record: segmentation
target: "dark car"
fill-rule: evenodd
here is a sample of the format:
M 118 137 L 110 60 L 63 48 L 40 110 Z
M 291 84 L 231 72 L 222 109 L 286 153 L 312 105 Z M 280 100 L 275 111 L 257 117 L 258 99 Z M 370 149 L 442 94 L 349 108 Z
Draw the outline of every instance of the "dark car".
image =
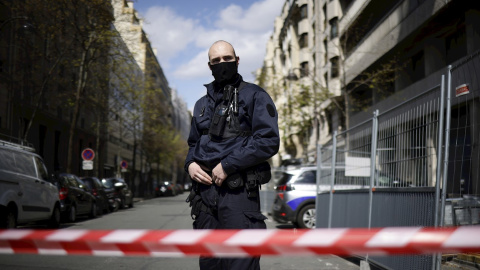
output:
M 62 173 L 56 175 L 54 184 L 58 187 L 59 193 L 62 215 L 67 221 L 74 222 L 79 215 L 88 215 L 92 218 L 97 217 L 97 205 L 95 196 L 90 192 L 88 187 L 80 178 L 72 174 Z
M 80 179 L 87 185 L 90 190 L 91 193 L 95 196 L 97 204 L 97 209 L 99 214 L 108 213 L 110 209 L 109 204 L 109 199 L 107 195 L 106 189 L 102 183 L 98 178 L 94 177 L 85 177 Z
M 179 194 L 183 194 L 185 190 L 183 185 L 178 183 L 175 186 L 176 193 L 177 195 Z
M 176 194 L 176 189 L 175 185 L 170 182 L 167 181 L 159 183 L 155 189 L 155 195 L 156 197 L 163 196 L 175 196 Z
M 131 208 L 133 207 L 133 194 L 124 180 L 120 178 L 105 178 L 107 179 L 102 179 L 102 183 L 105 187 L 114 189 L 114 196 L 116 199 L 117 197 L 120 202 L 120 209 L 127 208 L 127 206 Z

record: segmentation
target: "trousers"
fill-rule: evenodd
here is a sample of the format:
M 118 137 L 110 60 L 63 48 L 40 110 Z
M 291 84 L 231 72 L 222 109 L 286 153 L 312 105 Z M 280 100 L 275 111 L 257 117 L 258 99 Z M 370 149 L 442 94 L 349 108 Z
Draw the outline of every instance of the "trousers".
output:
M 202 211 L 194 220 L 193 225 L 193 229 L 266 229 L 265 219 L 267 219 L 260 210 L 259 196 L 250 198 L 245 187 L 241 187 L 236 189 L 229 189 L 225 186 L 219 187 L 214 185 L 201 188 L 200 193 L 203 199 L 212 210 L 207 212 Z M 260 257 L 242 258 L 220 258 L 200 257 L 199 264 L 201 270 L 255 270 L 260 269 Z

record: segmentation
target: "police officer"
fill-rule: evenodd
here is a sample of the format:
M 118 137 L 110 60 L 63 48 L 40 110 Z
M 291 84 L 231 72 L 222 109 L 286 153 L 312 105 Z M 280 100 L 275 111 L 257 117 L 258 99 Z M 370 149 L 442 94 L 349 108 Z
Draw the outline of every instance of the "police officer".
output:
M 278 152 L 279 146 L 278 116 L 274 103 L 266 91 L 254 84 L 244 82 L 238 71 L 239 59 L 230 43 L 220 40 L 211 45 L 208 54 L 209 60 L 208 65 L 215 80 L 206 86 L 207 94 L 198 100 L 195 105 L 188 142 L 189 149 L 184 166 L 193 181 L 194 186 L 188 200 L 192 209 L 193 225 L 194 229 L 266 229 L 265 217 L 260 210 L 258 187 L 270 179 L 270 167 L 266 161 Z M 217 258 L 199 257 L 200 269 L 260 269 L 259 257 L 249 258 Z

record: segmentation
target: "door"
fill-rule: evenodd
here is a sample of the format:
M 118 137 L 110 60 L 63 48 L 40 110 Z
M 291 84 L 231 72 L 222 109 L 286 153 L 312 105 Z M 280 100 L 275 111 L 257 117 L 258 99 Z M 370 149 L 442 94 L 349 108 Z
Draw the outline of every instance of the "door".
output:
M 42 193 L 41 191 L 42 187 L 45 183 L 37 178 L 37 174 L 34 162 L 34 156 L 19 152 L 14 152 L 13 154 L 15 162 L 15 168 L 19 178 L 19 182 L 21 193 L 21 205 L 19 205 L 19 209 L 18 219 L 20 222 L 37 220 L 42 219 L 45 215 L 45 213 L 49 213 L 49 209 L 42 198 Z

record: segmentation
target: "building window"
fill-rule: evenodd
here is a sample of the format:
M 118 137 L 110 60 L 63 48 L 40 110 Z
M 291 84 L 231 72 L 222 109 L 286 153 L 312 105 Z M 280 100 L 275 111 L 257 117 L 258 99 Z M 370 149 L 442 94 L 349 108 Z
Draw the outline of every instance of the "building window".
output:
M 412 78 L 411 78 L 413 83 L 425 77 L 425 59 L 423 50 L 419 52 L 412 56 L 411 60 Z
M 328 90 L 328 72 L 325 72 L 324 75 L 325 85 Z
M 300 48 L 304 48 L 308 47 L 308 33 L 305 33 L 301 35 L 299 39 L 299 46 Z
M 325 66 L 328 62 L 328 43 L 327 39 L 324 39 L 323 43 L 324 47 L 324 64 Z
M 330 38 L 332 39 L 337 37 L 338 35 L 338 18 L 336 17 L 330 20 Z
M 331 78 L 335 78 L 339 76 L 339 57 L 334 57 L 330 59 L 331 63 Z
M 308 62 L 302 62 L 300 65 L 300 77 L 307 77 L 309 74 L 309 69 Z
M 326 4 L 325 4 L 322 9 L 323 9 L 324 23 L 324 29 L 328 28 L 327 27 L 327 8 Z
M 308 18 L 308 13 L 307 4 L 305 4 L 301 6 L 300 9 L 300 19 L 304 19 Z
M 313 38 L 312 42 L 313 41 L 312 47 L 314 47 L 315 49 L 316 45 L 316 25 L 314 22 L 312 25 Z

